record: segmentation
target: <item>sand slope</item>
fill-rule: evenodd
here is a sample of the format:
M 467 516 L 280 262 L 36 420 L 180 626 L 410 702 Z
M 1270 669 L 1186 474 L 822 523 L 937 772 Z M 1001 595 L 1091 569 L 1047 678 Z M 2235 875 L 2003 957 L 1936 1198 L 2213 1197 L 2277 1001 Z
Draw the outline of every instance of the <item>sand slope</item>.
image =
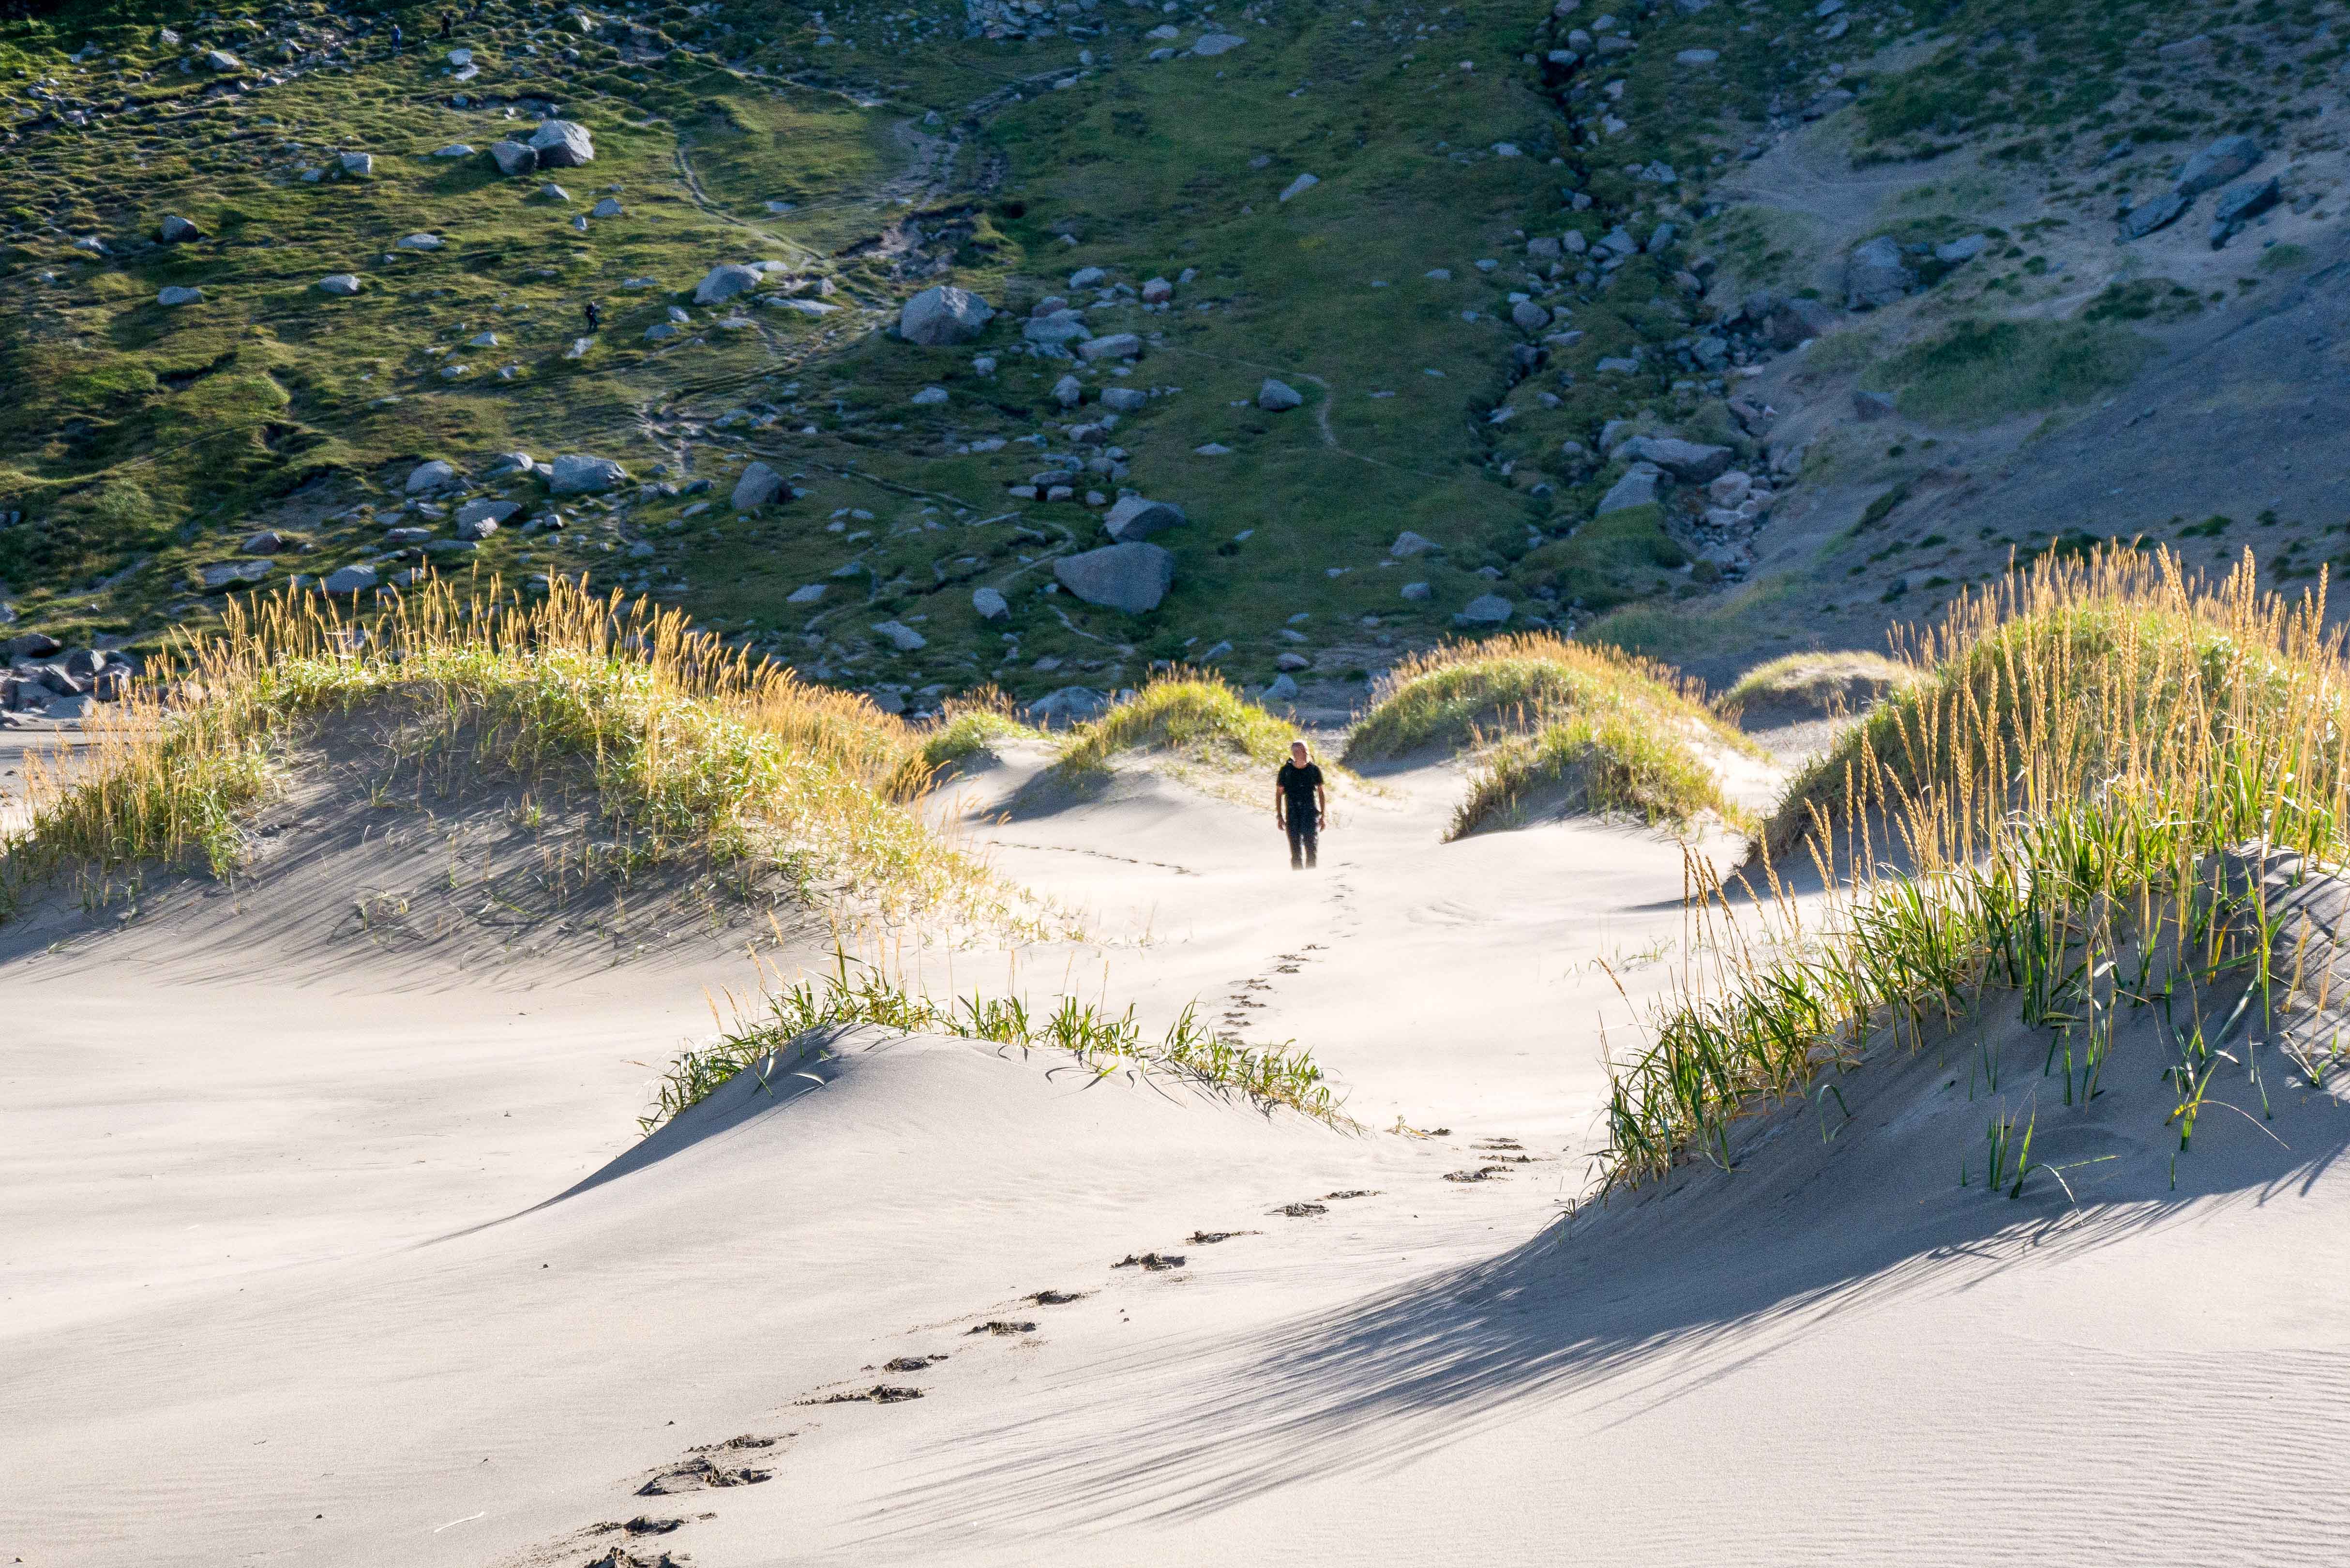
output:
M 2035 1039 L 1994 1014 L 1931 1055 L 1873 1064 L 1830 1100 L 1750 1127 L 1734 1177 L 1703 1171 L 1562 1222 L 1586 1179 L 1606 1037 L 1623 1049 L 1681 933 L 1682 848 L 1661 836 L 1581 822 L 1440 842 L 1459 775 L 1416 769 L 1341 797 L 1320 873 L 1292 874 L 1266 813 L 1142 769 L 1076 794 L 1038 787 L 1039 757 L 1013 753 L 940 805 L 1007 873 L 1088 915 L 1096 942 L 1020 956 L 1023 988 L 1133 998 L 1153 1025 L 1194 998 L 1262 1044 L 1298 1038 L 1349 1088 L 1355 1133 L 1121 1073 L 1097 1081 L 1050 1054 L 852 1030 L 639 1141 L 631 1122 L 665 1054 L 710 1027 L 707 992 L 753 976 L 719 939 L 632 954 L 558 942 L 494 964 L 472 949 L 411 948 L 365 962 L 278 919 L 240 928 L 203 899 L 0 962 L 0 1544 L 29 1564 L 798 1563 L 1971 1562 L 2008 1542 L 2035 1562 L 2338 1562 L 2345 1537 L 2312 1470 L 2350 1434 L 2350 1386 L 2328 1338 L 2334 1285 L 2350 1275 L 2342 1104 L 2272 1072 L 2273 1122 L 2210 1113 L 2173 1188 L 2154 1056 L 2122 1054 L 2093 1114 L 2050 1106 Z M 1957 1069 L 1989 1040 L 2012 1108 L 2036 1092 L 2044 1155 L 2075 1168 L 2077 1207 L 2042 1177 L 2014 1200 L 1955 1179 L 1988 1114 L 1983 1087 Z M 995 984 L 1011 958 L 961 951 L 955 985 Z M 906 952 L 942 988 L 949 954 Z

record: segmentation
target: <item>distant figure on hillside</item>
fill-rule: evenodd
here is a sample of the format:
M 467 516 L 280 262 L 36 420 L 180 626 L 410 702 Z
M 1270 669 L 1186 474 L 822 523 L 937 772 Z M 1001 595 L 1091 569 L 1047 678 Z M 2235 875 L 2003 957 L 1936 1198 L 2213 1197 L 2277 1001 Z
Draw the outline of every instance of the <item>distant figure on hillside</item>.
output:
M 1326 819 L 1326 808 L 1323 773 L 1312 760 L 1305 741 L 1297 740 L 1290 747 L 1290 759 L 1278 771 L 1274 794 L 1274 813 L 1277 824 L 1287 835 L 1293 869 L 1311 868 L 1317 865 L 1318 834 Z
M 454 15 L 452 10 L 444 9 L 440 14 L 440 36 L 444 40 L 451 38 L 453 34 Z
M 392 50 L 396 53 L 402 51 L 403 33 L 400 25 L 394 21 L 390 27 L 390 35 Z
M 583 306 L 583 314 L 588 328 L 592 333 L 599 330 L 602 315 L 600 305 L 591 299 Z

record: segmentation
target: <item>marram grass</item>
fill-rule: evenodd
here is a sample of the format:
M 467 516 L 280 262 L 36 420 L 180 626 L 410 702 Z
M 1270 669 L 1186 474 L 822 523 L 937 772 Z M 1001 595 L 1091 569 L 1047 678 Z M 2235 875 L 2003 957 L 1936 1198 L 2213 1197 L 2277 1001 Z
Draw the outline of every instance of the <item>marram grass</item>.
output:
M 234 606 L 221 635 L 182 642 L 161 672 L 106 713 L 75 774 L 34 773 L 30 826 L 0 844 L 0 888 L 72 869 L 99 872 L 135 862 L 199 866 L 224 878 L 244 861 L 240 817 L 279 785 L 281 764 L 317 719 L 359 711 L 401 725 L 416 743 L 469 746 L 476 765 L 525 778 L 559 768 L 587 776 L 607 826 L 629 843 L 634 864 L 689 861 L 849 891 L 889 909 L 983 918 L 1003 910 L 1003 892 L 979 864 L 943 843 L 902 805 L 930 777 L 917 733 L 859 696 L 808 685 L 691 629 L 680 615 L 592 596 L 559 579 L 542 601 L 518 602 L 491 581 L 466 587 L 432 580 L 359 614 L 315 594 L 289 591 Z
M 872 1023 L 904 1032 L 934 1031 L 1018 1048 L 1062 1050 L 1100 1075 L 1125 1069 L 1169 1075 L 1239 1092 L 1260 1106 L 1286 1107 L 1338 1127 L 1351 1127 L 1310 1054 L 1282 1047 L 1259 1050 L 1215 1034 L 1188 1005 L 1155 1042 L 1148 1038 L 1131 1005 L 1121 1013 L 1066 994 L 1049 1008 L 1035 1008 L 1017 994 L 992 998 L 978 992 L 941 1002 L 836 946 L 832 972 L 766 992 L 759 1011 L 738 1019 L 709 1044 L 681 1053 L 671 1064 L 640 1125 L 647 1134 L 702 1100 L 743 1071 L 772 1072 L 788 1063 L 787 1047 L 808 1031 L 831 1024 Z
M 1532 732 L 1563 718 L 1626 714 L 1677 726 L 1732 749 L 1751 750 L 1750 742 L 1707 711 L 1696 688 L 1669 668 L 1611 649 L 1534 632 L 1453 644 L 1399 661 L 1378 684 L 1370 710 L 1349 735 L 1343 760 L 1351 764 L 1382 761 L 1435 745 L 1472 749 L 1511 731 Z
M 1073 732 L 1059 765 L 1068 773 L 1099 773 L 1121 752 L 1156 751 L 1209 763 L 1278 766 L 1298 732 L 1213 673 L 1179 669 L 1160 674 L 1132 695 Z
M 1707 815 L 1735 825 L 1746 819 L 1721 794 L 1717 777 L 1685 741 L 1663 726 L 1623 711 L 1556 719 L 1530 734 L 1508 735 L 1486 753 L 1456 815 L 1449 836 L 1457 838 L 1486 826 L 1518 820 L 1530 796 L 1565 795 L 1564 805 L 1583 814 L 1635 815 L 1653 826 L 1686 827 Z
M 2296 983 L 2275 967 L 2282 946 L 2265 873 L 2326 874 L 2343 864 L 2350 798 L 2350 743 L 2342 633 L 2325 628 L 2324 587 L 2295 601 L 2258 591 L 2251 556 L 2216 587 L 2185 575 L 2169 556 L 2115 549 L 2078 562 L 2051 561 L 1965 599 L 1914 648 L 1922 682 L 1887 703 L 1789 798 L 1826 889 L 1816 910 L 1800 909 L 1764 859 L 1774 898 L 1732 898 L 1693 859 L 1701 959 L 1652 1020 L 1652 1044 L 1610 1071 L 1608 1182 L 1636 1185 L 1695 1158 L 1729 1165 L 1732 1124 L 1798 1096 L 1884 1042 L 1918 1044 L 1998 993 L 2018 997 L 2025 1024 L 2049 1030 L 2048 1075 L 2063 1061 L 2064 1105 L 2095 1097 L 2118 1014 L 2152 1008 L 2181 1101 L 2171 1119 L 2186 1147 L 2229 1033 L 2255 1004 L 2262 1021 Z

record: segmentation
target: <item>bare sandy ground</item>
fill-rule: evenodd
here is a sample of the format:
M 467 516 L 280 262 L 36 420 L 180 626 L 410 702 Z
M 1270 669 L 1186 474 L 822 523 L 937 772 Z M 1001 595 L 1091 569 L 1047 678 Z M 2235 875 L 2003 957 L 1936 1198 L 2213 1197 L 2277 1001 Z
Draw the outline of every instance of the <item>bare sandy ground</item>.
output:
M 2333 1302 L 2350 1268 L 2341 1105 L 2279 1074 L 2274 1118 L 2210 1116 L 2171 1179 L 2153 1059 L 2070 1137 L 2095 1165 L 2071 1205 L 2047 1181 L 2014 1200 L 1955 1180 L 1987 1110 L 1950 1050 L 1855 1074 L 1846 1098 L 1755 1125 L 1735 1176 L 1704 1175 L 1568 1220 L 1599 1138 L 1605 1049 L 1626 1050 L 1682 938 L 1683 848 L 1659 835 L 1580 822 L 1440 842 L 1460 778 L 1431 767 L 1341 795 L 1319 872 L 1291 873 L 1268 814 L 1146 771 L 1074 799 L 1014 755 L 942 801 L 1009 875 L 1087 914 L 1094 944 L 1020 954 L 906 952 L 932 983 L 1131 998 L 1154 1027 L 1192 999 L 1257 1043 L 1309 1044 L 1347 1092 L 1354 1134 L 1153 1081 L 947 1039 L 849 1032 L 830 1054 L 736 1083 L 649 1141 L 632 1125 L 669 1051 L 711 1029 L 708 993 L 753 976 L 719 941 L 634 954 L 557 944 L 504 960 L 330 942 L 194 898 L 102 932 L 15 943 L 0 961 L 0 1550 L 28 1564 L 1006 1563 L 1738 1562 L 2339 1562 L 2346 1541 L 2324 1471 L 2350 1429 Z M 1994 1050 L 2037 1053 L 1996 1017 L 1977 1031 Z

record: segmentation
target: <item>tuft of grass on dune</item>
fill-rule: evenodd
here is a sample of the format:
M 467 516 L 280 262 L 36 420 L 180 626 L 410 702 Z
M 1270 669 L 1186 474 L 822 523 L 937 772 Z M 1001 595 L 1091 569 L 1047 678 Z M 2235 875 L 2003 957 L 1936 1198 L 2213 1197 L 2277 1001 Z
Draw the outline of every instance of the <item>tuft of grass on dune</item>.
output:
M 290 591 L 234 607 L 221 636 L 182 640 L 162 673 L 112 707 L 76 780 L 34 776 L 30 827 L 0 844 L 0 884 L 12 888 L 73 868 L 99 872 L 130 863 L 196 864 L 224 878 L 244 862 L 240 816 L 279 786 L 282 761 L 324 717 L 360 713 L 390 728 L 397 747 L 411 753 L 466 749 L 468 766 L 527 779 L 559 771 L 591 781 L 602 817 L 637 866 L 675 863 L 727 868 L 748 885 L 775 877 L 805 896 L 819 881 L 895 909 L 944 909 L 982 919 L 1004 911 L 1003 893 L 978 863 L 945 846 L 903 805 L 930 776 L 916 732 L 859 696 L 806 684 L 690 628 L 681 614 L 592 596 L 558 577 L 543 601 L 518 602 L 491 580 L 464 587 L 430 578 L 369 614 L 342 609 L 317 593 Z
M 999 741 L 1045 741 L 1045 733 L 1017 718 L 1014 702 L 998 689 L 991 686 L 968 698 L 949 699 L 924 734 L 920 753 L 921 763 L 932 774 L 978 755 L 990 753 Z
M 1555 720 L 1530 734 L 1508 735 L 1488 753 L 1456 815 L 1448 837 L 1458 838 L 1482 828 L 1521 821 L 1534 801 L 1554 802 L 1561 809 L 1596 815 L 1630 814 L 1653 826 L 1685 826 L 1708 815 L 1742 826 L 1745 816 L 1722 795 L 1716 775 L 1687 743 L 1638 713 L 1617 711 Z
M 2148 1064 L 2178 1085 L 2182 1150 L 2232 1033 L 2256 1002 L 2262 1024 L 2298 1001 L 2299 961 L 2278 971 L 2282 920 L 2271 910 L 2272 869 L 2294 879 L 2341 867 L 2350 847 L 2350 669 L 2319 590 L 2296 601 L 2259 592 L 2251 554 L 2218 585 L 2188 576 L 2168 555 L 2115 547 L 2081 560 L 2054 559 L 1963 601 L 1916 646 L 1922 683 L 1886 702 L 1792 791 L 1773 828 L 1801 819 L 1825 886 L 1823 907 L 1796 911 L 1765 861 L 1776 898 L 1759 901 L 1710 883 L 1696 896 L 1717 939 L 1652 1020 L 1653 1044 L 1611 1071 L 1609 1183 L 1637 1185 L 1696 1158 L 1729 1166 L 1733 1123 L 1813 1091 L 1825 1074 L 1854 1068 L 1881 1042 L 1915 1047 L 1998 994 L 2018 998 L 2025 1024 L 2050 1032 L 2044 1078 L 2062 1071 L 2064 1106 L 2094 1099 L 2120 1015 L 2150 1008 L 2171 1060 Z
M 657 1090 L 656 1105 L 639 1125 L 649 1134 L 747 1070 L 765 1075 L 790 1064 L 792 1044 L 811 1030 L 831 1025 L 873 1023 L 905 1032 L 935 1031 L 1018 1048 L 1063 1050 L 1101 1076 L 1123 1069 L 1162 1073 L 1239 1092 L 1261 1106 L 1284 1106 L 1340 1127 L 1352 1127 L 1311 1054 L 1284 1046 L 1260 1050 L 1218 1035 L 1198 1021 L 1196 1006 L 1187 1006 L 1156 1042 L 1148 1041 L 1132 1005 L 1120 1013 L 1066 994 L 1049 1009 L 1033 1008 L 1025 997 L 971 995 L 941 1002 L 836 947 L 833 972 L 767 992 L 763 1013 L 740 1018 L 711 1044 L 681 1053 L 671 1062 Z
M 1830 652 L 1799 652 L 1782 656 L 1750 670 L 1712 702 L 1713 711 L 1726 721 L 1753 728 L 1814 719 L 1866 714 L 1884 694 L 1909 688 L 1921 678 L 1911 664 L 1872 652 L 1848 650 Z
M 1523 634 L 1449 645 L 1398 663 L 1375 690 L 1373 706 L 1350 734 L 1343 759 L 1350 763 L 1381 761 L 1437 744 L 1459 749 L 1481 744 L 1505 732 L 1533 732 L 1563 718 L 1618 714 L 1640 715 L 1732 748 L 1750 751 L 1750 743 L 1705 708 L 1698 689 L 1669 668 L 1607 648 L 1573 642 L 1551 634 Z
M 1119 753 L 1146 750 L 1209 763 L 1278 765 L 1298 732 L 1213 673 L 1179 669 L 1160 674 L 1131 696 L 1075 732 L 1058 765 L 1070 774 L 1104 772 Z

